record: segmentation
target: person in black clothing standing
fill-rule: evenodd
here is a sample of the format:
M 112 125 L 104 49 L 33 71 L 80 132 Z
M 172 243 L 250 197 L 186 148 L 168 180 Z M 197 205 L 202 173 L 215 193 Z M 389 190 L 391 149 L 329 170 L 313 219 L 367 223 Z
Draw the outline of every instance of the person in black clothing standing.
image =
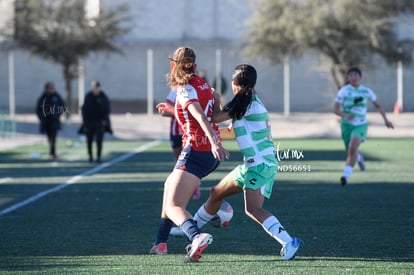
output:
M 79 133 L 85 134 L 87 138 L 87 149 L 89 157 L 89 162 L 92 162 L 93 160 L 92 144 L 94 139 L 96 139 L 97 151 L 97 156 L 96 161 L 100 163 L 101 159 L 102 147 L 104 135 L 105 132 L 113 133 L 112 132 L 109 115 L 111 111 L 110 102 L 103 90 L 101 90 L 101 84 L 97 81 L 93 81 L 91 85 L 91 90 L 86 94 L 83 105 L 81 110 L 82 114 L 83 123 L 79 131 Z
M 47 135 L 49 146 L 49 160 L 57 160 L 56 151 L 56 140 L 57 134 L 61 127 L 60 117 L 66 110 L 62 97 L 56 92 L 55 87 L 53 82 L 47 82 L 44 87 L 44 90 L 41 96 L 37 99 L 36 112 L 40 122 L 40 133 Z

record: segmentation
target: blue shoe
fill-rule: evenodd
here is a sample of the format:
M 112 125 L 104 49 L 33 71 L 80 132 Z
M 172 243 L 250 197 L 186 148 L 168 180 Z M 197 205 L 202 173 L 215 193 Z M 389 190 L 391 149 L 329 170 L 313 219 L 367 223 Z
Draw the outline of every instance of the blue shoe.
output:
M 362 154 L 359 155 L 361 156 L 359 161 L 357 162 L 359 167 L 360 171 L 365 171 L 366 168 L 365 165 L 364 159 Z
M 285 244 L 282 248 L 280 252 L 281 259 L 284 260 L 291 260 L 295 258 L 297 250 L 299 249 L 302 244 L 303 243 L 301 239 L 294 237 L 293 236 L 293 240 L 289 243 Z

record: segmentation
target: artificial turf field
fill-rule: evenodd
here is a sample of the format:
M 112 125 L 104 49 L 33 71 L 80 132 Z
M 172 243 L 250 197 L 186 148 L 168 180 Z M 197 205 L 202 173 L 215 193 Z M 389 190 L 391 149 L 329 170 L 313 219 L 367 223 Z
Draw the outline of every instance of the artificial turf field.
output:
M 227 199 L 234 208 L 234 216 L 230 226 L 221 229 L 206 225 L 203 230 L 214 235 L 214 241 L 205 251 L 199 263 L 183 264 L 187 240 L 170 237 L 167 256 L 156 256 L 147 254 L 156 235 L 161 204 L 163 183 L 174 163 L 168 142 L 133 141 L 108 141 L 104 143 L 104 163 L 87 163 L 85 144 L 79 146 L 71 140 L 60 139 L 58 145 L 59 162 L 49 162 L 46 156 L 35 154 L 47 152 L 47 144 L 28 146 L 0 153 L 0 274 L 414 274 L 414 139 L 382 139 L 370 138 L 361 148 L 366 160 L 366 171 L 360 172 L 356 165 L 350 183 L 344 188 L 339 183 L 345 157 L 342 142 L 338 139 L 296 139 L 275 141 L 279 146 L 280 165 L 285 170 L 277 175 L 271 199 L 265 201 L 264 207 L 275 214 L 290 234 L 301 238 L 305 243 L 293 261 L 284 262 L 279 260 L 280 245 L 244 214 L 242 194 Z M 225 141 L 224 145 L 231 152 L 231 159 L 222 162 L 217 170 L 203 180 L 201 200 L 189 202 L 188 210 L 194 212 L 208 196 L 209 188 L 240 162 L 241 158 L 234 141 Z

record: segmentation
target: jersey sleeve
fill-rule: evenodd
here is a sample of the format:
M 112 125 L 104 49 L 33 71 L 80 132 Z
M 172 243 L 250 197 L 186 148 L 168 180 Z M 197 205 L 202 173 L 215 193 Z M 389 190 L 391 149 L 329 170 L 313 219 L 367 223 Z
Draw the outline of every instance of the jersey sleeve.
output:
M 179 102 L 183 109 L 187 109 L 188 105 L 194 102 L 198 102 L 198 97 L 196 89 L 192 86 L 187 84 L 178 88 L 177 89 L 177 99 L 175 99 Z
M 174 105 L 176 100 L 176 90 L 171 90 L 168 94 L 166 98 L 166 102 L 170 104 Z
M 369 96 L 369 100 L 372 102 L 375 102 L 377 99 L 377 97 L 375 93 L 370 89 L 368 89 Z
M 344 93 L 345 89 L 343 88 L 342 88 L 338 91 L 335 101 L 337 103 L 343 104 L 344 100 Z

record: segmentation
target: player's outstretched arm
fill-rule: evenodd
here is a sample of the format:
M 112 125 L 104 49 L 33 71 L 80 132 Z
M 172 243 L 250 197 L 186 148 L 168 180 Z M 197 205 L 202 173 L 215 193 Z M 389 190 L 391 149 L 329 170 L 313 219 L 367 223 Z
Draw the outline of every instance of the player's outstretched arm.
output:
M 231 118 L 228 113 L 229 112 L 225 112 L 221 110 L 219 111 L 214 111 L 212 117 L 212 121 L 215 123 L 219 123 L 228 120 L 232 119 Z
M 163 102 L 156 105 L 156 107 L 161 115 L 170 117 L 174 116 L 174 106 L 171 104 L 167 102 Z
M 231 125 L 228 127 L 221 128 L 219 129 L 220 133 L 220 136 L 222 140 L 232 140 L 236 138 L 234 131 L 232 127 L 232 125 Z
M 394 128 L 393 124 L 392 122 L 387 119 L 389 118 L 387 118 L 385 113 L 378 101 L 377 101 L 373 102 L 373 103 L 377 110 L 381 115 L 383 118 L 385 124 L 387 128 L 395 129 Z

